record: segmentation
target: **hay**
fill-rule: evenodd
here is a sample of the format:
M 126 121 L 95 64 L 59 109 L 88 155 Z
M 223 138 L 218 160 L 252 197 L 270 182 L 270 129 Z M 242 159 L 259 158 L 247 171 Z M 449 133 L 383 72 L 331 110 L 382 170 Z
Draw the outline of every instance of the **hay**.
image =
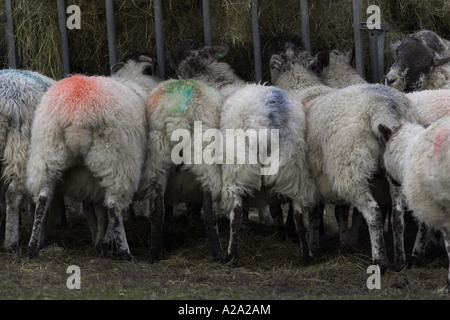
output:
M 62 65 L 60 57 L 60 40 L 57 21 L 57 10 L 55 0 L 32 1 L 22 0 L 14 0 L 14 18 L 19 56 L 24 68 L 35 70 L 58 79 L 62 76 Z M 211 1 L 211 13 L 214 43 L 227 43 L 232 48 L 226 60 L 234 67 L 238 75 L 249 81 L 254 79 L 253 51 L 251 17 L 251 0 Z M 81 30 L 68 30 L 71 67 L 74 72 L 89 74 L 109 74 L 109 67 L 105 7 L 104 1 L 68 0 L 65 5 L 77 4 L 81 8 Z M 363 20 L 367 18 L 365 10 L 370 3 L 380 6 L 382 23 L 394 26 L 396 30 L 387 33 L 388 42 L 399 35 L 423 29 L 430 29 L 445 37 L 450 39 L 450 2 L 445 0 L 400 0 L 395 2 L 386 0 L 362 0 Z M 352 7 L 350 0 L 309 0 L 310 20 L 311 46 L 314 53 L 323 49 L 335 49 L 346 51 L 353 47 Z M 155 51 L 155 37 L 153 7 L 153 0 L 115 0 L 115 11 L 117 50 L 119 58 L 132 51 Z M 163 2 L 165 41 L 166 57 L 176 42 L 186 38 L 195 38 L 203 40 L 202 9 L 201 1 L 196 0 L 178 1 L 171 0 Z M 263 47 L 263 80 L 269 80 L 268 63 L 269 59 L 266 55 L 265 45 L 273 35 L 284 32 L 289 32 L 300 35 L 301 28 L 299 0 L 287 0 L 283 1 L 260 1 L 260 29 Z M 366 69 L 370 71 L 368 52 L 368 42 L 365 38 Z M 0 13 L 5 13 L 3 1 L 0 5 Z M 168 76 L 175 76 L 167 65 Z

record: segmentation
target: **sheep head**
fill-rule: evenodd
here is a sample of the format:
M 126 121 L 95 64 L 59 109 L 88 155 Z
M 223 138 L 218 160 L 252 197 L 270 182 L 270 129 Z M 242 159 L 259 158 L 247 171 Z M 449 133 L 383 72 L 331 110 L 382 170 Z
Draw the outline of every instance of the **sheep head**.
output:
M 229 49 L 227 45 L 204 46 L 200 41 L 188 39 L 178 43 L 172 50 L 170 56 L 170 66 L 176 73 L 178 77 L 182 79 L 195 78 L 207 81 L 212 81 L 208 78 L 212 76 L 209 71 L 209 67 L 218 64 L 218 60 L 224 57 L 228 53 Z
M 434 67 L 442 65 L 450 61 L 450 56 L 441 56 L 438 52 L 433 49 L 438 47 L 436 45 L 428 46 L 426 41 L 419 39 L 406 37 L 393 43 L 391 47 L 392 55 L 395 60 L 391 68 L 386 76 L 385 84 L 405 92 L 410 92 L 424 89 L 427 80 Z
M 117 74 L 124 73 L 141 74 L 149 76 L 155 76 L 157 72 L 157 61 L 155 57 L 151 54 L 145 53 L 134 53 L 127 56 L 121 61 L 118 62 L 111 67 L 111 74 Z

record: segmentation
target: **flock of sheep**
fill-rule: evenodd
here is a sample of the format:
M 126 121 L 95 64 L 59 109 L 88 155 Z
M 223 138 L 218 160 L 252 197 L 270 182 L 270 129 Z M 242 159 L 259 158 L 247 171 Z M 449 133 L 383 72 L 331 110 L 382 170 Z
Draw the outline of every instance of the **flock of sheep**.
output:
M 189 203 L 202 210 L 211 256 L 214 260 L 229 261 L 238 258 L 238 237 L 249 207 L 271 211 L 274 222 L 283 227 L 281 204 L 287 203 L 299 237 L 304 261 L 308 261 L 319 248 L 319 230 L 325 204 L 335 209 L 342 244 L 354 243 L 357 238 L 347 224 L 349 212 L 355 212 L 354 224 L 367 222 L 373 262 L 385 271 L 388 261 L 383 233 L 384 227 L 383 208 L 390 208 L 394 239 L 394 268 L 398 271 L 406 266 L 403 238 L 405 209 L 411 210 L 420 224 L 411 259 L 418 264 L 423 257 L 428 235 L 437 230 L 441 231 L 450 261 L 450 42 L 429 31 L 422 31 L 399 38 L 391 47 L 395 62 L 386 77 L 386 85 L 367 83 L 351 66 L 352 55 L 333 51 L 322 51 L 312 57 L 304 49 L 300 38 L 287 35 L 275 38 L 269 43 L 272 85 L 248 83 L 238 77 L 230 65 L 221 60 L 230 50 L 226 45 L 206 46 L 195 40 L 181 41 L 171 52 L 170 65 L 180 79 L 163 81 L 158 78 L 155 57 L 149 54 L 133 54 L 113 66 L 109 77 L 76 75 L 57 81 L 34 72 L 23 70 L 0 70 L 0 143 L 6 211 L 2 210 L 5 228 L 4 249 L 15 252 L 19 245 L 19 221 L 21 204 L 30 194 L 35 205 L 33 225 L 27 253 L 30 258 L 37 256 L 45 235 L 45 218 L 58 207 L 53 205 L 58 197 L 69 196 L 81 202 L 95 243 L 106 257 L 116 253 L 120 259 L 132 259 L 124 228 L 123 216 L 134 200 L 149 200 L 151 205 L 151 230 L 150 259 L 154 261 L 162 258 L 162 237 L 164 218 L 171 207 L 180 203 Z M 196 140 L 195 124 L 200 120 L 203 135 L 213 128 L 225 134 L 229 130 L 278 130 L 278 172 L 264 176 L 260 170 L 267 164 L 262 162 L 241 164 L 237 161 L 208 163 L 187 161 L 174 164 L 174 148 L 180 143 L 172 138 L 182 128 Z M 219 237 L 218 214 L 222 211 L 229 215 L 230 231 L 227 253 L 223 252 Z M 274 153 L 273 147 L 259 143 L 260 154 Z M 450 291 L 450 268 L 446 291 Z M 211 146 L 203 139 L 203 150 Z M 234 153 L 224 155 L 228 158 L 237 157 Z M 176 154 L 186 160 L 188 154 Z

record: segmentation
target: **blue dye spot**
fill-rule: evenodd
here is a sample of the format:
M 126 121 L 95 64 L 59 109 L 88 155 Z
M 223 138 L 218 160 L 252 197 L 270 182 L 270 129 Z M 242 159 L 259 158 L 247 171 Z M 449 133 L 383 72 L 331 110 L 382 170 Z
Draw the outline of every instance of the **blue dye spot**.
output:
M 273 89 L 269 90 L 266 96 L 265 103 L 269 111 L 268 115 L 270 122 L 270 127 L 273 128 L 279 128 L 277 129 L 283 128 L 284 125 L 288 120 L 290 106 L 288 97 L 286 92 L 276 88 L 271 88 Z
M 4 74 L 9 74 L 16 75 L 20 77 L 25 77 L 33 81 L 39 85 L 46 89 L 50 87 L 51 85 L 49 82 L 42 78 L 36 75 L 31 74 L 17 70 L 10 69 L 0 70 L 0 77 Z

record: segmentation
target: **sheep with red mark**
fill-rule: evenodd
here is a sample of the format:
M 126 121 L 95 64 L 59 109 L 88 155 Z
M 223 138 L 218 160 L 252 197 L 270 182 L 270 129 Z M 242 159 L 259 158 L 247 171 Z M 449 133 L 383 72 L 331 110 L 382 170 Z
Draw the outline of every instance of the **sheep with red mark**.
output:
M 237 76 L 229 64 L 219 60 L 227 54 L 229 49 L 226 45 L 204 46 L 196 40 L 187 40 L 178 44 L 171 53 L 171 65 L 179 77 L 184 79 L 191 78 L 204 81 L 218 89 L 224 98 L 220 116 L 220 126 L 226 148 L 222 168 L 222 204 L 225 211 L 229 213 L 230 221 L 230 234 L 227 252 L 227 260 L 237 260 L 238 239 L 242 220 L 244 206 L 263 208 L 270 204 L 279 204 L 286 201 L 292 202 L 304 260 L 308 261 L 312 255 L 308 239 L 306 217 L 317 201 L 316 187 L 306 162 L 305 125 L 305 117 L 302 105 L 294 101 L 286 92 L 275 87 L 257 84 L 248 84 Z M 258 138 L 256 148 L 259 155 L 267 155 L 270 149 L 271 159 L 251 159 L 251 141 L 255 141 L 250 133 L 261 133 L 260 129 L 268 135 Z M 239 133 L 248 138 L 248 146 L 234 134 L 227 136 L 227 132 Z M 238 150 L 241 146 L 245 147 L 240 158 Z M 273 143 L 278 132 L 278 144 Z
M 392 177 L 401 184 L 401 189 L 406 199 L 407 205 L 412 211 L 416 218 L 427 225 L 441 231 L 444 237 L 446 250 L 449 260 L 449 270 L 447 281 L 446 293 L 450 293 L 450 117 L 446 117 L 433 123 L 427 128 L 415 123 L 406 123 L 397 127 L 381 124 L 379 126 L 380 133 L 385 146 L 385 150 L 383 158 L 387 170 Z
M 37 257 L 39 250 L 39 238 L 42 228 L 42 222 L 51 200 L 58 191 L 80 200 L 89 199 L 106 207 L 109 220 L 108 229 L 103 240 L 102 249 L 104 255 L 109 254 L 115 241 L 118 258 L 128 260 L 132 258 L 128 245 L 123 224 L 122 214 L 129 206 L 138 187 L 141 178 L 145 156 L 147 124 L 146 117 L 146 103 L 152 89 L 156 86 L 158 79 L 154 76 L 155 59 L 147 55 L 135 54 L 116 64 L 111 69 L 112 73 L 111 77 L 77 75 L 61 80 L 51 87 L 43 97 L 36 111 L 32 129 L 30 153 L 27 169 L 27 187 L 35 199 L 36 207 L 32 232 L 28 247 L 28 257 Z

